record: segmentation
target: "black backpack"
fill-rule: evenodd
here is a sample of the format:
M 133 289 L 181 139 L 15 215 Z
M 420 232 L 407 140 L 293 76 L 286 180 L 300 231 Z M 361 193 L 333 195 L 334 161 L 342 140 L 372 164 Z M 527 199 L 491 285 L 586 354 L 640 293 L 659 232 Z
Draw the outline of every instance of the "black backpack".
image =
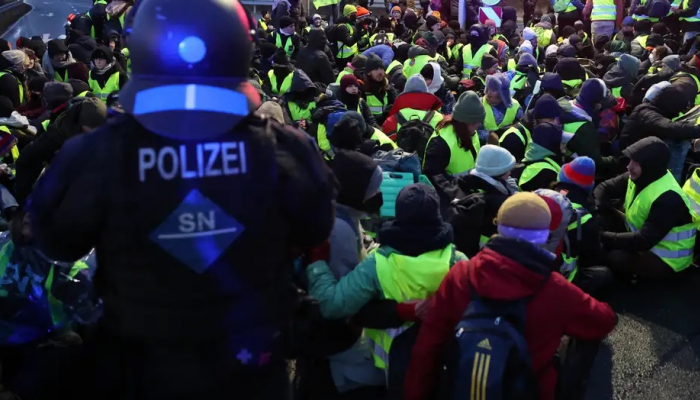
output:
M 435 113 L 432 109 L 422 119 L 414 118 L 408 120 L 400 113 L 396 114 L 398 124 L 400 125 L 400 129 L 397 131 L 396 142 L 400 148 L 407 152 L 415 152 L 421 160 L 425 152 L 429 138 L 434 132 L 434 127 L 429 123 L 432 119 Z

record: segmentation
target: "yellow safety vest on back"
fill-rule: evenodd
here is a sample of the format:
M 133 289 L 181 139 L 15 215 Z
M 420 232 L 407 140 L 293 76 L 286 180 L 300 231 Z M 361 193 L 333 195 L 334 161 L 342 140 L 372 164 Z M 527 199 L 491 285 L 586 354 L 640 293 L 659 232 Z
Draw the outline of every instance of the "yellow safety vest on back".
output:
M 291 57 L 295 49 L 292 38 L 294 35 L 287 36 L 283 47 L 282 42 L 282 36 L 279 32 L 275 32 L 271 35 L 273 35 L 275 39 L 275 46 L 279 49 L 284 49 L 287 56 Z
M 338 84 L 340 84 L 340 82 L 343 76 L 350 74 L 352 74 L 355 72 L 349 67 L 347 67 L 344 69 L 339 73 L 335 83 Z
M 385 32 L 386 37 L 389 42 L 393 42 L 395 37 L 395 34 L 392 32 Z M 370 36 L 369 40 L 370 46 L 374 46 L 374 42 L 378 33 L 376 33 L 371 36 Z
M 388 104 L 388 95 L 389 94 L 385 93 L 383 99 L 383 100 L 378 99 L 377 97 L 371 94 L 367 94 L 366 99 L 367 104 L 370 110 L 372 115 L 378 116 L 382 115 L 384 111 L 384 107 Z
M 427 149 L 431 140 L 439 136 L 446 142 L 450 150 L 450 159 L 445 171 L 451 175 L 457 175 L 466 172 L 475 167 L 476 158 L 480 149 L 480 142 L 476 131 L 472 136 L 472 143 L 473 151 L 460 146 L 459 141 L 452 125 L 448 125 L 433 133 L 429 139 Z M 423 158 L 423 165 L 425 162 L 425 155 Z
M 485 118 L 483 124 L 485 129 L 489 131 L 496 131 L 502 128 L 513 124 L 517 115 L 520 105 L 518 101 L 514 99 L 511 99 L 512 103 L 510 107 L 508 107 L 501 123 L 497 125 L 495 118 L 492 107 L 488 104 L 484 98 L 482 101 L 482 103 L 485 109 Z
M 694 221 L 700 222 L 700 169 L 695 169 L 689 179 L 685 183 L 682 189 L 683 191 L 688 197 L 692 212 Z
M 635 196 L 636 184 L 629 178 L 625 201 L 625 216 L 628 229 L 632 232 L 640 230 L 647 218 L 653 204 L 661 195 L 668 191 L 676 192 L 681 196 L 689 214 L 693 213 L 689 200 L 671 173 L 667 171 L 665 175 L 648 185 Z M 684 225 L 675 227 L 658 243 L 650 251 L 660 258 L 676 272 L 681 271 L 691 265 L 698 226 L 698 222 L 692 222 Z
M 506 138 L 508 136 L 512 134 L 516 135 L 522 142 L 525 147 L 531 142 L 531 135 L 529 130 L 525 126 L 521 124 L 516 125 L 511 127 L 504 132 L 501 136 L 499 140 L 499 144 L 503 142 Z
M 676 80 L 682 77 L 688 76 L 692 78 L 696 85 L 697 94 L 694 101 L 694 105 L 700 105 L 700 79 L 698 79 L 698 77 L 693 74 L 687 72 L 681 71 L 677 73 L 672 77 L 671 76 L 670 82 L 672 83 Z M 700 21 L 700 19 L 697 20 Z
M 290 89 L 292 82 L 293 76 L 293 72 L 291 72 L 286 76 L 282 82 L 281 86 L 278 85 L 277 78 L 272 68 L 268 73 L 268 77 L 270 81 L 271 87 L 271 92 L 278 96 L 286 93 Z
M 537 161 L 533 163 L 526 166 L 523 171 L 518 181 L 518 186 L 522 191 L 522 185 L 524 185 L 538 175 L 541 171 L 545 170 L 549 170 L 554 171 L 557 175 L 561 169 L 561 168 L 556 162 L 547 157 L 546 156 L 543 160 Z
M 0 71 L 0 78 L 5 75 L 10 75 L 17 81 L 19 93 L 19 98 L 20 104 L 24 103 L 24 87 L 20 80 L 18 79 L 13 75 L 9 72 L 5 71 Z
M 694 22 L 700 21 L 700 8 L 698 8 L 696 15 L 691 17 L 679 17 L 679 20 L 683 21 Z M 689 5 L 689 0 L 682 0 L 680 9 L 686 9 L 690 8 Z
M 373 253 L 375 258 L 377 277 L 385 299 L 403 302 L 410 300 L 422 300 L 436 292 L 442 281 L 449 271 L 454 255 L 454 246 L 451 244 L 443 249 L 431 251 L 416 257 L 412 257 L 393 252 L 385 255 L 381 249 Z M 372 341 L 375 366 L 386 371 L 389 367 L 389 354 L 393 340 L 413 324 L 409 322 L 400 327 L 383 330 L 373 329 L 365 329 L 365 335 Z
M 388 75 L 392 73 L 393 72 L 395 68 L 404 66 L 402 64 L 402 63 L 396 60 L 393 60 L 388 66 L 386 70 L 386 74 Z
M 404 108 L 399 111 L 398 114 L 407 121 L 418 119 L 423 120 L 428 113 L 428 111 L 412 109 L 410 108 Z M 428 123 L 430 125 L 434 128 L 436 128 L 437 124 L 442 121 L 444 117 L 440 112 L 434 111 L 433 115 Z M 397 118 L 396 131 L 398 132 L 402 126 L 397 114 Z
M 336 58 L 345 59 L 352 57 L 358 53 L 358 47 L 356 42 L 351 46 L 346 46 L 342 41 L 337 41 L 338 53 L 336 54 Z M 354 32 L 354 27 L 348 23 L 343 23 L 349 31 L 350 36 L 353 36 Z
M 590 18 L 592 22 L 593 21 L 612 21 L 616 20 L 616 9 L 615 0 L 593 0 L 593 6 Z
M 477 54 L 472 54 L 471 44 L 467 44 L 462 50 L 463 66 L 463 79 L 467 79 L 471 77 L 471 74 L 480 68 L 483 55 L 491 51 L 493 48 L 490 44 L 486 44 L 481 47 L 476 53 Z
M 420 55 L 414 58 L 410 58 L 405 61 L 403 65 L 403 73 L 407 78 L 411 76 L 416 74 L 420 74 L 421 70 L 430 62 L 437 59 L 428 55 Z
M 380 130 L 376 128 L 375 127 L 373 133 L 370 139 L 378 141 L 380 146 L 387 144 L 390 144 L 394 149 L 398 147 L 395 142 L 390 139 L 385 133 Z
M 642 47 L 646 49 L 647 45 L 647 42 L 649 35 L 639 35 L 632 41 L 637 41 L 641 46 Z
M 303 119 L 309 121 L 312 119 L 311 112 L 316 108 L 316 102 L 310 102 L 307 107 L 308 108 L 302 109 L 296 102 L 290 101 L 287 103 L 290 113 L 291 119 L 295 122 L 299 121 Z
M 97 81 L 92 79 L 93 72 L 91 71 L 88 83 L 94 95 L 102 100 L 106 102 L 109 95 L 114 92 L 118 92 L 120 90 L 119 83 L 120 77 L 118 71 L 112 74 L 106 82 L 104 87 L 101 87 Z

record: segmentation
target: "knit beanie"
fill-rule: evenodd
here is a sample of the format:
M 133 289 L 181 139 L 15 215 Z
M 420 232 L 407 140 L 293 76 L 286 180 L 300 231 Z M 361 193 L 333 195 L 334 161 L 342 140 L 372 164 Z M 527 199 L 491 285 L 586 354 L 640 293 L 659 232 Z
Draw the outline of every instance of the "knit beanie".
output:
M 346 4 L 343 9 L 343 16 L 346 17 L 353 13 L 357 13 L 357 9 L 355 6 L 348 4 Z
M 340 83 L 341 92 L 345 92 L 346 89 L 350 86 L 357 86 L 359 89 L 359 82 L 357 78 L 352 74 L 346 74 L 341 78 Z
M 547 91 L 553 91 L 564 92 L 564 90 L 561 78 L 558 74 L 551 72 L 546 72 L 542 78 L 541 83 L 541 89 Z
M 581 156 L 576 158 L 571 162 L 564 165 L 560 171 L 558 177 L 558 181 L 573 184 L 578 186 L 589 192 L 593 189 L 595 182 L 595 174 L 596 170 L 594 161 L 590 158 L 585 156 Z
M 85 98 L 82 103 L 79 118 L 79 125 L 83 127 L 96 128 L 100 126 L 105 122 L 107 114 L 107 110 L 105 102 L 97 98 Z
M 366 123 L 360 114 L 355 111 L 346 111 L 332 127 L 329 140 L 334 149 L 356 150 L 363 142 L 363 135 L 366 128 Z
M 456 121 L 463 123 L 469 124 L 482 123 L 485 117 L 485 110 L 481 100 L 475 92 L 471 91 L 467 91 L 462 93 L 456 102 L 453 109 L 452 118 Z
M 402 11 L 400 7 L 399 6 L 396 6 L 392 7 L 391 12 L 394 13 L 392 12 L 397 12 L 401 13 Z
M 428 93 L 428 88 L 426 83 L 423 77 L 419 74 L 415 74 L 409 77 L 404 87 L 403 93 Z
M 527 41 L 535 40 L 537 39 L 537 35 L 535 31 L 531 28 L 528 27 L 523 30 L 523 39 Z
M 563 44 L 558 48 L 557 52 L 557 56 L 561 57 L 572 58 L 576 56 L 576 49 L 575 47 L 571 45 Z
M 545 15 L 541 18 L 540 22 L 545 23 L 552 23 L 551 18 L 549 15 Z
M 644 97 L 643 102 L 650 102 L 660 93 L 662 89 L 672 86 L 672 84 L 668 81 L 663 81 L 655 84 L 650 87 L 647 91 Z
M 532 55 L 533 55 L 533 48 L 532 44 L 528 41 L 524 41 L 520 46 L 518 51 L 521 53 L 526 53 Z
M 94 61 L 96 59 L 103 59 L 107 60 L 107 64 L 108 63 L 112 62 L 113 58 L 114 58 L 112 50 L 108 47 L 104 46 L 100 46 L 92 52 L 91 57 L 91 61 Z
M 58 39 L 54 39 L 48 42 L 48 49 L 49 57 L 53 58 L 54 56 L 62 54 L 68 54 L 69 50 L 66 44 L 63 40 Z
M 370 12 L 367 8 L 359 6 L 356 8 L 357 12 L 357 16 L 358 18 L 371 15 L 370 14 Z
M 26 53 L 20 50 L 10 50 L 2 53 L 2 55 L 6 60 L 12 64 L 12 69 L 15 71 L 20 72 L 24 70 L 24 66 L 26 62 Z
M 367 57 L 361 54 L 357 54 L 359 55 L 355 55 L 351 61 L 351 66 L 355 69 L 360 69 L 360 70 L 364 69 L 366 65 Z
M 440 31 L 434 31 L 436 32 L 431 32 L 435 39 L 437 44 L 437 46 L 441 46 L 445 43 L 446 39 L 446 37 L 444 33 Z
M 627 16 L 623 19 L 622 24 L 622 26 L 634 26 L 635 22 L 634 18 L 631 16 Z
M 434 188 L 423 183 L 413 183 L 401 189 L 398 194 L 395 207 L 396 215 L 395 225 L 403 227 L 414 226 L 438 226 L 443 224 L 443 220 L 440 211 L 440 200 L 438 195 Z
M 562 137 L 563 133 L 562 129 L 558 126 L 548 122 L 546 122 L 538 125 L 533 129 L 531 134 L 532 142 L 538 145 L 554 154 L 560 154 L 560 146 L 562 142 Z
M 481 65 L 481 69 L 485 71 L 497 65 L 498 65 L 498 61 L 495 57 L 490 54 L 487 53 L 482 56 Z
M 341 150 L 336 152 L 335 156 L 332 162 L 332 170 L 340 185 L 339 192 L 337 198 L 338 203 L 360 210 L 363 208 L 363 204 L 367 197 L 367 193 L 371 191 L 371 186 L 375 186 L 374 193 L 380 188 L 376 181 L 375 176 L 379 167 L 373 159 L 368 156 L 356 151 Z
M 439 42 L 435 36 L 432 32 L 427 32 L 422 35 L 422 39 L 423 39 L 427 42 L 429 49 L 435 49 L 439 46 Z
M 497 216 L 498 231 L 500 235 L 524 240 L 534 244 L 541 245 L 546 243 L 550 233 L 549 227 L 551 219 L 551 215 L 549 207 L 545 201 L 539 196 L 533 193 L 527 192 L 520 192 L 514 194 L 506 199 L 499 209 Z
M 638 58 L 628 54 L 624 54 L 618 59 L 618 64 L 620 67 L 630 79 L 634 79 L 638 75 L 640 66 L 640 61 Z
M 366 63 L 365 64 L 365 73 L 369 73 L 372 71 L 379 69 L 384 69 L 384 64 L 381 58 L 375 54 L 370 54 L 367 59 Z
M 280 29 L 283 29 L 288 27 L 292 25 L 295 25 L 296 21 L 292 17 L 285 15 L 280 18 Z
M 45 83 L 43 91 L 43 97 L 47 105 L 53 105 L 53 106 L 67 102 L 74 94 L 72 86 L 68 83 L 52 81 Z
M 516 162 L 515 158 L 507 149 L 493 145 L 483 145 L 478 153 L 475 167 L 476 171 L 492 177 L 498 177 L 512 170 Z
M 525 53 L 523 53 L 518 60 L 517 65 L 517 67 L 537 67 L 537 60 L 532 55 Z M 483 57 L 482 59 L 482 65 L 483 63 Z
M 589 107 L 592 109 L 595 104 L 602 104 L 609 105 L 611 101 L 616 102 L 614 98 L 605 84 L 602 79 L 597 78 L 586 80 L 581 87 L 581 89 L 576 99 L 577 102 L 585 107 Z
M 561 108 L 556 99 L 552 95 L 548 94 L 543 94 L 536 102 L 533 111 L 533 115 L 536 120 L 542 119 L 559 118 L 561 114 Z
M 582 45 L 582 38 L 576 34 L 573 34 L 568 37 L 569 44 L 577 49 Z
M 272 101 L 267 101 L 262 104 L 258 110 L 258 114 L 264 115 L 273 119 L 282 124 L 284 123 L 283 111 L 279 103 Z
M 671 55 L 664 57 L 662 60 L 662 64 L 673 71 L 678 71 L 680 68 L 681 64 L 679 55 Z

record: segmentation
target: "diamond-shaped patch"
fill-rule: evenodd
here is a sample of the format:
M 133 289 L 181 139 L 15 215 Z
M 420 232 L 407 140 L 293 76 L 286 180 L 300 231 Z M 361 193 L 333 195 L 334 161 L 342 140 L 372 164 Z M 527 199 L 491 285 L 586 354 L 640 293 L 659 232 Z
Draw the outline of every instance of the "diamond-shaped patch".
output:
M 245 228 L 234 218 L 228 215 L 216 204 L 204 196 L 194 188 L 183 201 L 157 229 L 151 233 L 150 239 L 158 244 L 167 252 L 198 273 L 204 273 L 243 232 Z

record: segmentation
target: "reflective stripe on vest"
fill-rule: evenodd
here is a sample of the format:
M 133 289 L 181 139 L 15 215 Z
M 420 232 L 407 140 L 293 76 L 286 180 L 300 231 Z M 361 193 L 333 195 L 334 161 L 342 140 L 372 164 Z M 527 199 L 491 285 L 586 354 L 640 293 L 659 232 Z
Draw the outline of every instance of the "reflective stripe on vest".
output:
M 615 0 L 593 0 L 593 6 L 590 18 L 592 22 L 593 21 L 606 20 L 612 21 L 616 20 L 616 9 Z
M 386 75 L 391 74 L 396 67 L 402 67 L 402 63 L 396 60 L 393 60 L 388 66 L 386 70 Z
M 505 131 L 499 140 L 499 144 L 503 142 L 508 135 L 514 134 L 520 139 L 524 146 L 527 146 L 531 141 L 531 135 L 529 130 L 522 124 L 520 124 L 511 127 Z M 524 135 L 522 134 L 524 130 Z
M 696 87 L 697 93 L 695 98 L 694 105 L 700 105 L 700 79 L 696 76 L 693 74 L 686 72 L 683 71 L 676 73 L 670 80 L 671 83 L 680 78 L 688 76 L 692 78 L 696 85 Z
M 633 181 L 629 178 L 625 200 L 625 214 L 628 230 L 635 232 L 642 228 L 656 199 L 669 190 L 679 194 L 687 208 L 687 212 L 692 215 L 691 206 L 689 200 L 671 173 L 667 171 L 665 175 L 645 187 L 640 193 L 635 196 L 636 187 Z M 662 239 L 651 250 L 675 271 L 680 271 L 688 267 L 692 263 L 693 253 L 698 225 L 695 221 L 691 223 L 675 227 Z
M 370 110 L 372 115 L 382 115 L 385 107 L 388 103 L 388 95 L 386 92 L 382 101 L 372 94 L 367 94 L 366 99 L 367 104 Z
M 394 149 L 398 147 L 395 142 L 390 139 L 385 133 L 380 130 L 374 127 L 374 131 L 370 139 L 378 141 L 380 146 L 388 144 L 390 144 Z
M 282 40 L 282 34 L 276 32 L 272 34 L 275 36 L 275 46 L 279 49 L 284 49 L 287 56 L 291 57 L 295 49 L 293 44 L 292 35 L 286 36 L 286 40 L 283 47 Z
M 17 81 L 19 93 L 19 98 L 20 104 L 24 103 L 24 87 L 22 83 L 22 82 L 9 72 L 5 71 L 0 71 L 0 78 L 5 75 L 10 75 Z
M 681 17 L 678 19 L 682 21 L 695 22 L 700 21 L 700 8 L 698 8 L 698 9 L 695 16 L 689 17 Z M 689 0 L 682 0 L 680 8 L 684 10 L 690 8 L 689 5 Z
M 338 52 L 336 55 L 337 58 L 344 59 L 350 58 L 354 56 L 354 55 L 358 53 L 358 47 L 356 42 L 351 47 L 346 46 L 343 42 L 337 41 Z M 353 36 L 354 32 L 354 29 L 352 25 L 346 22 L 345 25 L 349 31 L 350 36 Z
M 559 165 L 548 157 L 545 157 L 544 159 L 533 163 L 526 166 L 523 171 L 518 181 L 518 185 L 522 191 L 522 186 L 531 180 L 536 176 L 543 170 L 550 170 L 554 172 L 558 175 L 561 168 Z
M 290 112 L 290 116 L 293 121 L 297 122 L 303 119 L 309 121 L 312 119 L 311 114 L 312 110 L 314 110 L 316 106 L 316 102 L 310 102 L 305 109 L 300 108 L 296 102 L 290 101 L 287 104 Z
M 387 258 L 379 251 L 374 251 L 377 277 L 385 299 L 400 302 L 405 302 L 409 300 L 423 300 L 431 294 L 436 292 L 440 284 L 449 271 L 453 257 L 454 251 L 453 245 L 449 245 L 443 249 L 431 251 L 416 257 L 405 256 L 397 253 L 390 253 Z M 385 370 L 389 368 L 389 355 L 393 339 L 410 327 L 413 323 L 406 323 L 402 327 L 383 330 L 371 329 L 365 329 L 365 336 L 372 341 L 375 366 Z
M 489 131 L 495 131 L 509 125 L 512 125 L 515 121 L 516 116 L 520 106 L 517 100 L 511 99 L 512 103 L 510 107 L 507 108 L 504 116 L 500 124 L 496 122 L 493 110 L 491 106 L 487 103 L 485 97 L 482 101 L 485 111 L 485 118 L 483 124 L 484 128 Z
M 284 94 L 288 91 L 292 84 L 293 72 L 290 72 L 284 79 L 281 86 L 282 87 L 278 86 L 277 78 L 273 69 L 268 72 L 268 77 L 270 81 L 271 87 L 271 92 L 276 95 L 280 95 Z
M 120 90 L 119 83 L 119 72 L 114 72 L 106 82 L 104 87 L 101 87 L 97 81 L 92 79 L 92 70 L 90 76 L 88 83 L 93 92 L 94 95 L 99 98 L 106 102 L 107 98 L 111 93 L 116 92 Z
M 477 54 L 472 54 L 471 44 L 468 44 L 463 48 L 462 53 L 463 73 L 462 77 L 465 79 L 470 78 L 471 74 L 477 70 L 481 66 L 481 62 L 483 55 L 491 51 L 493 48 L 490 44 L 486 44 L 481 47 L 476 53 Z
M 682 189 L 684 193 L 688 196 L 689 201 L 693 215 L 694 221 L 700 221 L 700 169 L 695 169 L 695 170 L 689 179 L 685 183 Z
M 571 202 L 573 209 L 574 207 L 576 221 L 572 222 L 567 226 L 567 235 L 564 241 L 564 249 L 562 252 L 562 257 L 563 261 L 559 271 L 568 281 L 572 282 L 578 271 L 578 266 L 577 264 L 579 257 L 578 251 L 576 254 L 572 254 L 572 250 L 570 240 L 568 236 L 568 232 L 575 230 L 577 230 L 576 240 L 580 243 L 582 239 L 581 227 L 593 217 L 582 205 Z
M 430 62 L 436 59 L 428 55 L 420 55 L 414 58 L 410 58 L 405 61 L 403 65 L 403 73 L 407 78 L 411 76 L 416 74 L 420 74 L 422 68 Z
M 450 150 L 450 159 L 445 171 L 451 175 L 457 175 L 466 172 L 475 167 L 475 161 L 480 149 L 480 142 L 476 131 L 472 136 L 472 142 L 473 152 L 460 146 L 459 141 L 452 125 L 448 125 L 433 133 L 429 139 L 427 149 L 431 140 L 439 136 L 446 142 Z M 425 163 L 425 155 L 422 162 Z

